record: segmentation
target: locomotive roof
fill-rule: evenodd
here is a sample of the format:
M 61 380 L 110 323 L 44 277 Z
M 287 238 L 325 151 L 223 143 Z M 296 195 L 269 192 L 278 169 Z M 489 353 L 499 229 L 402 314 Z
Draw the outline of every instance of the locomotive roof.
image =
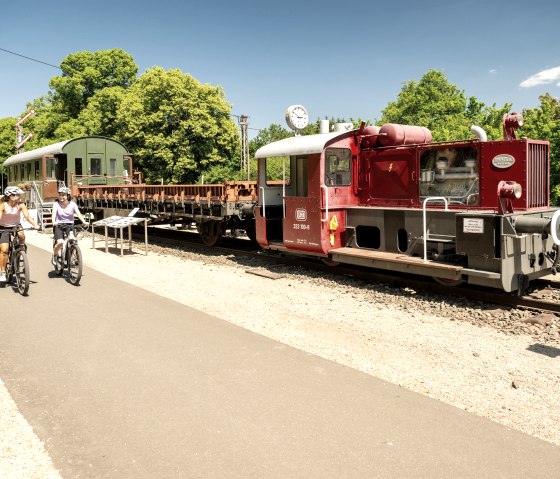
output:
M 105 139 L 120 144 L 128 151 L 121 143 L 113 139 L 101 136 L 84 136 L 63 141 L 14 155 L 6 159 L 3 164 L 5 166 L 16 164 L 24 161 L 42 158 L 47 155 L 54 155 L 64 153 L 64 149 L 67 144 L 74 141 L 83 139 L 92 138 Z
M 335 139 L 342 138 L 348 136 L 350 132 L 332 132 L 334 133 L 319 134 L 300 136 L 289 137 L 266 145 L 258 149 L 255 155 L 256 158 L 263 158 L 283 156 L 301 155 L 319 153 L 323 151 L 327 143 Z

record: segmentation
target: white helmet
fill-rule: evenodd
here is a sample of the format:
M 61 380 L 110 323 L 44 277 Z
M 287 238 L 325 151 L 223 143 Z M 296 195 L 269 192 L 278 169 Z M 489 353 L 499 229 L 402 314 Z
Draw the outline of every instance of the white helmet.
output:
M 15 186 L 8 186 L 4 191 L 4 195 L 10 197 L 8 196 L 17 195 L 22 195 L 24 192 L 19 187 Z
M 71 194 L 71 190 L 67 187 L 62 187 L 58 189 L 58 193 L 70 195 Z

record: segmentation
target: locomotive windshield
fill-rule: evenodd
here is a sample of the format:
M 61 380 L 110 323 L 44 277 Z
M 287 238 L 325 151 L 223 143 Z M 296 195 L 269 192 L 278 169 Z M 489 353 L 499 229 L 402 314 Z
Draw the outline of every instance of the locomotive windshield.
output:
M 327 148 L 325 152 L 325 185 L 330 186 L 345 186 L 350 185 L 350 177 L 351 153 L 350 149 L 344 148 Z
M 421 199 L 433 196 L 447 197 L 451 203 L 470 205 L 479 204 L 479 159 L 478 150 L 470 146 L 464 147 L 436 148 L 423 151 L 420 157 L 420 190 L 419 195 Z

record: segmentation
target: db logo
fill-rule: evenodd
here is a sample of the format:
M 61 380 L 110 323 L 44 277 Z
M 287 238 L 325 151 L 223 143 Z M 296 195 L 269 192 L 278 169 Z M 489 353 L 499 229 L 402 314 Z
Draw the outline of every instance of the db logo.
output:
M 307 219 L 307 213 L 306 209 L 296 209 L 295 213 L 295 217 L 297 221 L 306 221 Z

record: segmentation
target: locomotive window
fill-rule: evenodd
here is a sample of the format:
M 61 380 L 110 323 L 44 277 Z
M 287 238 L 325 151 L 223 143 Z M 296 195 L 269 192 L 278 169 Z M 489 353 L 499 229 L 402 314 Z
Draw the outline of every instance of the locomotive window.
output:
M 78 176 L 82 176 L 83 174 L 82 158 L 75 158 L 75 174 Z
M 109 176 L 116 176 L 116 160 L 115 158 L 111 158 L 109 161 Z
M 101 159 L 99 158 L 91 158 L 91 167 L 90 174 L 93 175 L 101 175 Z
M 325 151 L 325 184 L 328 186 L 339 186 L 350 185 L 350 177 L 351 153 L 350 149 L 342 148 L 327 148 Z
M 285 175 L 286 186 L 291 185 L 290 168 L 290 156 L 284 156 L 282 157 L 274 157 L 266 159 L 266 184 L 269 186 L 281 186 L 283 182 L 284 173 Z
M 478 149 L 468 146 L 469 147 L 436 148 L 423 151 L 420 157 L 420 170 L 419 195 L 421 199 L 432 196 L 439 196 L 446 197 L 451 203 L 475 205 L 479 203 L 479 160 Z

